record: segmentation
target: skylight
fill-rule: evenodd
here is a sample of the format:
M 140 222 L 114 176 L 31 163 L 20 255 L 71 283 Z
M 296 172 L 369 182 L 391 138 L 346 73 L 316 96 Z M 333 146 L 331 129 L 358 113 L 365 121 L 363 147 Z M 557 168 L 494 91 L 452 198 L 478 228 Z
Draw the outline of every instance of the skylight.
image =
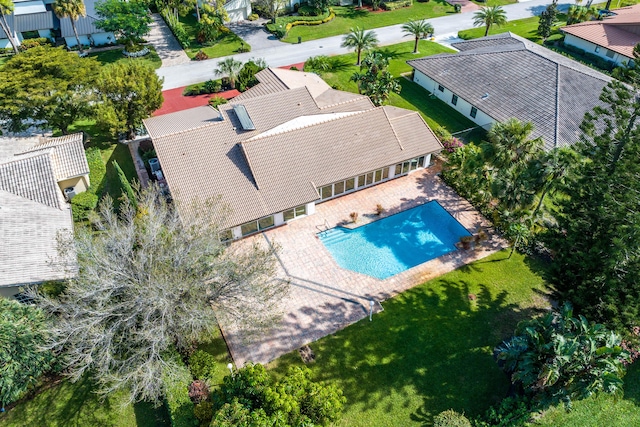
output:
M 250 117 L 244 105 L 234 105 L 233 107 L 234 111 L 240 122 L 241 126 L 243 130 L 256 130 L 255 126 Z

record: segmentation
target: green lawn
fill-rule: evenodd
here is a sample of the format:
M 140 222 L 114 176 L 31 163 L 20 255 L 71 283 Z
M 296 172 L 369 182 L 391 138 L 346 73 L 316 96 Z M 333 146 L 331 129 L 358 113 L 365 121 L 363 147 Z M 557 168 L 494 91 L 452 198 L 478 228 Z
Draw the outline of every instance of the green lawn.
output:
M 539 23 L 539 16 L 510 21 L 505 25 L 499 27 L 494 25 L 490 30 L 489 35 L 499 34 L 509 31 L 524 38 L 528 39 L 536 43 L 542 44 L 542 39 L 538 36 L 537 31 Z M 483 37 L 485 32 L 485 27 L 478 27 L 476 28 L 459 31 L 458 36 L 463 39 L 468 40 Z M 558 29 L 562 26 L 566 25 L 566 15 L 559 13 L 558 16 L 559 22 L 554 26 L 550 40 L 561 38 L 561 35 Z
M 189 35 L 191 42 L 191 47 L 185 50 L 186 53 L 192 60 L 199 50 L 203 51 L 211 58 L 217 58 L 232 55 L 238 53 L 238 49 L 243 45 L 250 50 L 250 46 L 242 41 L 238 36 L 231 32 L 226 33 L 221 35 L 219 39 L 212 46 L 202 46 L 196 41 L 197 27 L 197 18 L 192 14 L 187 14 L 186 16 L 180 17 L 180 21 Z
M 92 391 L 92 383 L 88 380 L 84 379 L 74 384 L 66 381 L 45 390 L 38 394 L 34 398 L 22 403 L 0 415 L 0 425 L 4 427 L 23 427 L 27 426 L 52 427 L 92 427 L 96 426 L 107 427 L 157 427 L 170 426 L 167 413 L 163 406 L 155 408 L 150 404 L 144 403 L 132 405 L 126 403 L 124 394 L 118 393 L 110 396 L 103 401 Z
M 415 1 L 411 7 L 390 11 L 370 12 L 366 10 L 359 10 L 352 6 L 333 6 L 337 17 L 327 23 L 315 26 L 299 26 L 293 27 L 282 41 L 296 44 L 299 36 L 305 41 L 346 34 L 354 27 L 358 26 L 361 28 L 370 29 L 404 23 L 412 19 L 423 19 L 455 13 L 454 8 L 443 0 L 432 0 L 428 2 L 421 2 Z
M 409 41 L 377 49 L 390 58 L 389 69 L 393 76 L 397 76 L 402 88 L 400 95 L 392 94 L 389 101 L 390 105 L 413 110 L 420 112 L 426 121 L 432 128 L 439 125 L 444 127 L 451 132 L 467 129 L 476 126 L 473 122 L 437 98 L 432 98 L 428 92 L 420 86 L 400 76 L 404 73 L 408 73 L 413 70 L 405 61 L 439 53 L 449 53 L 453 51 L 439 44 L 424 40 L 419 41 L 419 54 L 413 54 L 414 41 Z M 357 93 L 357 85 L 349 79 L 360 68 L 356 66 L 356 53 L 351 53 L 329 58 L 333 65 L 333 71 L 320 73 L 323 79 L 330 85 L 339 89 Z
M 134 61 L 148 64 L 150 66 L 155 69 L 160 68 L 162 62 L 155 50 L 153 46 L 148 45 L 150 52 L 148 55 L 140 58 L 127 58 L 122 53 L 122 49 L 110 50 L 91 54 L 90 57 L 95 57 L 100 63 L 104 65 L 119 62 L 130 61 Z
M 337 425 L 355 427 L 430 425 L 433 416 L 444 410 L 452 408 L 472 416 L 479 414 L 507 395 L 509 383 L 492 358 L 492 349 L 512 333 L 518 321 L 533 316 L 548 305 L 544 297 L 545 287 L 541 267 L 537 262 L 516 253 L 510 260 L 506 250 L 489 257 L 432 280 L 383 303 L 384 311 L 375 315 L 372 323 L 366 319 L 310 345 L 316 355 L 316 363 L 309 365 L 316 378 L 334 383 L 344 391 L 347 401 L 343 418 Z M 274 361 L 270 367 L 280 374 L 289 366 L 302 364 L 296 351 Z M 474 302 L 469 299 L 469 293 L 478 296 Z
M 214 389 L 221 385 L 225 376 L 229 374 L 227 366 L 232 360 L 229 354 L 225 341 L 219 331 L 215 335 L 208 340 L 204 340 L 198 344 L 197 349 L 207 352 L 215 357 L 216 361 L 215 377 L 210 382 L 210 386 Z

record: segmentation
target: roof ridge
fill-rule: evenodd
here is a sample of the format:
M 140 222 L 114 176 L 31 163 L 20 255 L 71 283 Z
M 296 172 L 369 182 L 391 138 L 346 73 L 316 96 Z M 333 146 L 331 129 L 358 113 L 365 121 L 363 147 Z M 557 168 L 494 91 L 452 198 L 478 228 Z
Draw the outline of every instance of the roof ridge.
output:
M 369 97 L 365 96 L 367 95 L 357 94 L 353 94 L 356 95 L 360 95 L 357 97 L 342 101 L 322 107 L 319 106 L 315 98 L 313 98 L 314 101 L 319 109 L 322 110 L 326 108 L 337 107 L 335 106 L 343 105 L 361 100 Z M 321 95 L 325 93 L 329 90 L 340 92 L 344 92 L 331 88 L 326 91 L 321 94 Z
M 38 157 L 42 156 L 46 156 L 50 158 L 50 154 L 54 151 L 54 147 L 46 147 L 41 149 L 22 153 L 18 153 L 13 156 L 15 157 L 10 157 L 0 161 L 0 166 L 2 166 L 21 161 Z
M 376 107 L 382 110 L 392 131 L 399 146 L 402 151 L 404 151 L 404 148 L 396 131 L 392 123 L 391 122 L 386 110 L 384 107 Z
M 557 63 L 556 74 L 556 81 L 557 79 L 556 86 L 555 118 L 554 129 L 554 143 L 553 141 L 554 148 L 557 147 L 559 135 L 560 117 L 560 82 L 561 84 L 560 75 L 560 71 L 561 67 Z
M 173 136 L 187 132 L 189 132 L 218 124 L 227 122 L 222 116 L 222 113 L 218 110 L 216 110 L 220 115 L 221 120 L 216 121 L 202 124 L 198 126 L 169 133 L 164 134 L 156 137 L 151 136 L 152 139 L 157 138 L 164 138 L 169 136 Z M 212 108 L 215 110 L 215 108 L 211 107 Z

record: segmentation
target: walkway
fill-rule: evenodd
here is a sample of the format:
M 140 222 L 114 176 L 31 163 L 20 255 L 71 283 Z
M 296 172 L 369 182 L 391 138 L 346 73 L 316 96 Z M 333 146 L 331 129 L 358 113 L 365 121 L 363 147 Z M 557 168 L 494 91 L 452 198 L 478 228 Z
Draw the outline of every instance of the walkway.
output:
M 151 15 L 153 20 L 150 33 L 146 38 L 149 43 L 153 45 L 162 62 L 162 67 L 170 67 L 182 64 L 190 63 L 191 61 L 182 48 L 170 29 L 159 14 L 155 13 Z
M 295 44 L 282 43 L 261 49 L 254 49 L 250 52 L 234 55 L 235 59 L 244 62 L 252 58 L 264 58 L 270 67 L 278 67 L 293 63 L 302 62 L 312 56 L 323 55 L 336 55 L 348 53 L 348 49 L 341 47 L 343 35 Z M 189 63 L 168 67 L 163 67 L 156 71 L 164 80 L 164 89 L 170 89 L 204 81 L 211 77 L 211 70 L 217 67 L 217 63 L 225 58 L 217 58 L 204 61 L 193 61 Z M 427 20 L 434 26 L 437 41 L 449 39 L 456 36 L 459 30 L 473 27 L 473 12 L 453 14 Z M 512 20 L 525 18 L 540 14 L 550 2 L 549 0 L 533 0 L 522 3 L 518 3 L 504 6 L 508 19 Z M 382 46 L 411 40 L 402 33 L 401 24 L 374 29 Z M 566 10 L 571 3 L 565 1 L 559 5 L 559 10 Z
M 291 222 L 287 225 L 274 229 L 237 243 L 246 244 L 257 242 L 265 245 L 276 244 L 280 246 L 278 277 L 291 283 L 291 294 L 282 303 L 284 314 L 282 321 L 271 329 L 256 336 L 245 336 L 232 325 L 223 324 L 222 328 L 234 361 L 240 367 L 248 361 L 265 363 L 343 328 L 368 316 L 369 300 L 376 301 L 374 312 L 379 312 L 383 301 L 417 285 L 478 259 L 488 256 L 504 246 L 506 242 L 492 234 L 489 223 L 468 203 L 442 182 L 436 174 L 440 167 L 435 165 L 430 168 L 345 196 L 317 205 L 315 214 Z M 410 269 L 395 276 L 382 280 L 340 268 L 317 237 L 317 226 L 326 221 L 333 227 L 347 220 L 350 212 L 359 212 L 363 223 L 380 218 L 372 212 L 378 202 L 387 209 L 383 217 L 435 199 L 470 231 L 475 232 L 481 225 L 491 236 L 479 249 L 464 251 L 458 250 Z

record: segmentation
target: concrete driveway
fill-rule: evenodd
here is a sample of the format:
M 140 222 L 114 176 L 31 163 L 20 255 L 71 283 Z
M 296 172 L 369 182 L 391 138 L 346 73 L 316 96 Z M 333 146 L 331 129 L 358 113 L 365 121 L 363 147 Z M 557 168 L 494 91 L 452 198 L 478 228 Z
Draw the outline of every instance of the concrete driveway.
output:
M 252 51 L 258 51 L 276 47 L 280 47 L 284 44 L 278 40 L 275 36 L 267 31 L 264 25 L 269 21 L 263 18 L 261 18 L 255 21 L 250 21 L 246 20 L 227 24 L 227 27 L 248 44 L 251 46 Z

